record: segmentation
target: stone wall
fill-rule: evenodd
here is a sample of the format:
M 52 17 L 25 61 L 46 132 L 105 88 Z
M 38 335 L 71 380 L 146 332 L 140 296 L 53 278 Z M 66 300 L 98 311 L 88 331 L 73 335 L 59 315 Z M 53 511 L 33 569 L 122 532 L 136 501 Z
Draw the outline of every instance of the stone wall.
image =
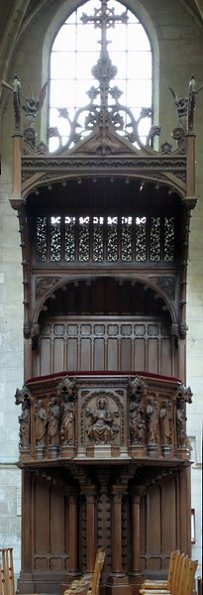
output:
M 0 546 L 14 546 L 15 568 L 18 574 L 20 566 L 20 472 L 15 465 L 18 455 L 18 411 L 14 403 L 14 395 L 17 386 L 21 387 L 23 382 L 23 298 L 21 255 L 18 228 L 18 220 L 10 205 L 12 160 L 11 155 L 12 117 L 12 101 L 9 96 L 3 118 L 2 155 L 0 186 L 0 389 Z M 129 0 L 128 7 L 134 9 L 145 25 L 154 46 L 155 71 L 159 71 L 160 84 L 157 89 L 155 80 L 154 89 L 156 115 L 160 106 L 160 123 L 164 123 L 161 133 L 161 141 L 170 140 L 171 129 L 176 126 L 176 115 L 172 97 L 168 89 L 170 85 L 180 97 L 186 95 L 189 78 L 194 74 L 198 84 L 203 83 L 203 27 L 184 6 L 184 2 L 177 0 L 141 0 Z M 198 205 L 192 213 L 189 255 L 187 297 L 187 321 L 189 329 L 187 343 L 187 375 L 186 384 L 191 386 L 193 393 L 193 402 L 188 411 L 188 433 L 191 438 L 193 463 L 192 470 L 192 505 L 195 509 L 197 540 L 193 550 L 193 556 L 201 561 L 200 549 L 201 545 L 201 422 L 203 410 L 203 378 L 202 373 L 203 327 L 203 176 L 202 162 L 203 156 L 203 92 L 197 96 L 196 120 L 197 140 L 197 187 Z M 48 53 L 53 36 L 65 16 L 66 6 L 70 9 L 75 3 L 58 0 L 56 13 L 56 2 L 51 2 L 49 8 L 43 8 L 27 26 L 19 39 L 13 62 L 10 66 L 11 81 L 14 72 L 18 72 L 23 84 L 22 92 L 26 96 L 28 83 L 36 94 L 47 79 Z M 42 118 L 45 131 L 46 111 Z M 45 38 L 47 46 L 43 46 Z

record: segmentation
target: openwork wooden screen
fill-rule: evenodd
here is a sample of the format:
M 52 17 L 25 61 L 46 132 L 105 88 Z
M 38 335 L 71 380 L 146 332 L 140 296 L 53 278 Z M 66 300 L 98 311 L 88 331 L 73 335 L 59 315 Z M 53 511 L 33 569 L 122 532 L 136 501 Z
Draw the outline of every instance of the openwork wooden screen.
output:
M 120 262 L 127 263 L 136 261 L 141 263 L 146 261 L 157 262 L 163 261 L 167 263 L 174 262 L 175 258 L 175 218 L 163 216 L 158 217 L 116 216 L 66 216 L 40 216 L 36 218 L 35 227 L 35 258 L 38 263 L 50 261 L 55 262 L 63 261 L 70 263 L 77 261 L 81 263 L 101 263 L 105 261 L 112 263 Z

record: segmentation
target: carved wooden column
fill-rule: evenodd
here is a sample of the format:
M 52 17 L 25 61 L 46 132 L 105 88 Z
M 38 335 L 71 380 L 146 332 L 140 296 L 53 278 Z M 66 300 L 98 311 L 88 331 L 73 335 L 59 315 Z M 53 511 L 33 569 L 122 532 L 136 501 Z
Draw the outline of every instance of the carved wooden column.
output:
M 114 485 L 112 491 L 113 495 L 112 518 L 112 572 L 118 575 L 123 574 L 122 569 L 122 491 L 121 486 Z
M 188 132 L 186 136 L 187 148 L 187 155 L 186 186 L 186 198 L 195 198 L 195 142 L 196 136 L 194 132 Z
M 141 543 L 140 520 L 140 507 L 141 497 L 144 492 L 144 486 L 133 486 L 131 492 L 131 513 L 130 517 L 131 521 L 130 528 L 131 526 L 131 546 L 132 556 L 131 561 L 130 580 L 133 585 L 133 589 L 134 595 L 136 595 L 139 593 L 140 587 L 143 581 L 143 577 L 141 573 L 141 558 L 140 560 L 141 552 Z
M 19 200 L 21 197 L 21 165 L 22 143 L 22 133 L 18 131 L 13 134 L 13 174 L 12 201 Z
M 32 563 L 33 531 L 33 502 L 34 480 L 33 474 L 28 471 L 23 470 L 22 477 L 22 568 L 18 582 L 18 588 L 20 592 L 28 593 L 34 592 L 34 585 L 32 571 Z
M 84 491 L 86 498 L 86 534 L 87 554 L 86 552 L 87 560 L 87 572 L 93 572 L 95 560 L 96 548 L 96 522 L 95 499 L 96 494 L 95 489 L 94 485 L 87 486 L 86 484 Z
M 180 512 L 179 524 L 180 534 L 180 551 L 185 552 L 191 557 L 191 482 L 190 467 L 185 467 L 180 472 L 180 502 L 179 500 Z
M 126 492 L 126 485 L 117 484 L 119 485 L 114 484 L 112 487 L 112 496 L 113 500 L 112 505 L 112 571 L 111 575 L 108 580 L 108 585 L 109 587 L 107 593 L 111 593 L 113 595 L 115 589 L 116 595 L 129 595 L 131 591 L 131 586 L 130 588 L 128 577 L 123 569 L 122 552 L 122 512 L 123 496 Z
M 135 487 L 132 492 L 131 499 L 131 524 L 132 546 L 132 555 L 131 568 L 131 572 L 136 574 L 140 572 L 140 495 L 137 489 Z
M 74 491 L 69 494 L 68 505 L 68 543 L 69 565 L 68 563 L 69 569 L 69 574 L 74 575 L 78 575 L 78 519 L 77 508 L 78 494 Z

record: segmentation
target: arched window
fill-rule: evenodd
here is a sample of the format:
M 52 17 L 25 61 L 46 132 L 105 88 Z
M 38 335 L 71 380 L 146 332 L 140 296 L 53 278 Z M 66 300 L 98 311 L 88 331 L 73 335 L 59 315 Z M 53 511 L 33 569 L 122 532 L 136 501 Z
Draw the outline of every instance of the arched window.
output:
M 152 93 L 152 53 L 149 38 L 142 24 L 131 11 L 115 0 L 89 0 L 70 15 L 62 25 L 57 34 L 52 45 L 50 59 L 50 86 L 49 121 L 50 151 L 58 149 L 60 143 L 66 145 L 70 132 L 70 123 L 74 118 L 76 111 L 89 103 L 88 93 L 95 84 L 95 75 L 94 68 L 101 54 L 102 44 L 105 36 L 106 47 L 114 72 L 112 77 L 114 88 L 118 88 L 119 103 L 131 110 L 135 119 L 139 119 L 142 108 L 148 108 L 146 117 L 141 120 L 139 127 L 139 135 L 144 144 L 151 125 Z

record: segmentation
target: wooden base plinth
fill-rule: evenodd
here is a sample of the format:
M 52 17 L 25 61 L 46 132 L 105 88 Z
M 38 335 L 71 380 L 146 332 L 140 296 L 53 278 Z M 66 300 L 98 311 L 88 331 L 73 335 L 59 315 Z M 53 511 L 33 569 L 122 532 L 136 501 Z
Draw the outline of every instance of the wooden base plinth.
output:
M 129 576 L 129 580 L 131 585 L 131 591 L 132 595 L 139 595 L 140 589 L 142 584 L 143 584 L 145 577 L 141 573 L 137 572 L 133 573 L 132 572 Z
M 60 586 L 64 578 L 64 571 L 62 572 L 58 572 L 52 573 L 54 572 L 41 573 L 25 574 L 21 574 L 18 580 L 17 585 L 17 593 L 22 594 L 28 594 L 41 593 L 46 594 L 55 595 L 60 593 Z
M 131 595 L 132 592 L 130 583 L 127 575 L 123 574 L 116 573 L 112 573 L 107 580 L 104 590 L 105 595 Z

